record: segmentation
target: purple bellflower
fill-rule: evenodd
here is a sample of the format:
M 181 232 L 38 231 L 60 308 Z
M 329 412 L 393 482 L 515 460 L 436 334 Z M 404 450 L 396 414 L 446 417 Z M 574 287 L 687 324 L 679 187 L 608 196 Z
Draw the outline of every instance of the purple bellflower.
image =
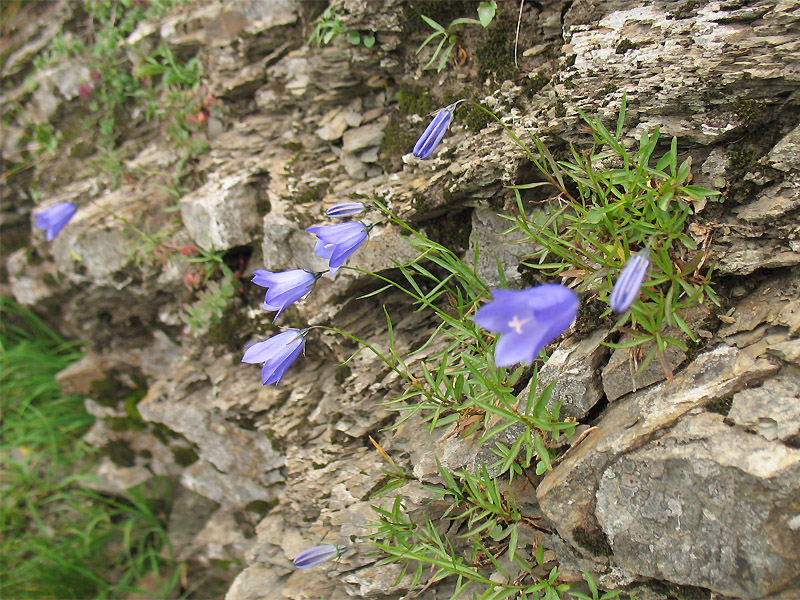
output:
M 303 350 L 306 336 L 309 330 L 288 329 L 266 340 L 249 345 L 241 361 L 251 364 L 263 364 L 262 375 L 262 385 L 269 385 L 274 383 L 276 387 L 287 370 Z
M 330 207 L 326 211 L 326 216 L 333 218 L 345 218 L 357 215 L 365 211 L 367 206 L 360 202 L 346 202 L 344 203 L 340 203 Z
M 650 256 L 649 247 L 646 247 L 628 260 L 619 277 L 615 283 L 609 300 L 612 310 L 617 313 L 624 313 L 630 308 L 640 293 L 642 284 L 650 263 Z
M 495 364 L 500 367 L 508 366 L 518 363 L 532 363 L 543 347 L 552 341 L 567 329 L 577 316 L 579 302 L 575 293 L 565 286 L 558 284 L 546 284 L 523 290 L 492 290 L 492 301 L 481 307 L 474 316 L 474 321 L 483 328 L 501 335 L 495 350 Z
M 332 277 L 349 257 L 353 253 L 367 240 L 371 228 L 360 222 L 345 222 L 332 225 L 310 227 L 306 231 L 317 236 L 318 240 L 313 251 L 318 256 L 329 260 L 329 273 Z
M 426 159 L 430 157 L 438 146 L 451 123 L 456 106 L 462 99 L 440 110 L 439 110 L 422 134 L 416 143 L 413 149 L 413 155 L 420 159 Z
M 255 270 L 252 282 L 262 287 L 268 288 L 263 305 L 265 310 L 277 312 L 275 319 L 279 316 L 284 309 L 307 294 L 313 289 L 316 282 L 323 273 L 316 273 L 303 269 L 296 269 L 276 273 L 265 270 Z
M 48 241 L 53 240 L 61 230 L 71 219 L 77 211 L 76 206 L 69 202 L 61 202 L 34 215 L 36 217 L 35 226 L 46 231 L 46 237 Z
M 312 547 L 302 551 L 294 558 L 293 563 L 296 569 L 303 569 L 312 567 L 320 564 L 332 558 L 338 557 L 344 549 L 344 547 L 329 544 L 325 544 Z

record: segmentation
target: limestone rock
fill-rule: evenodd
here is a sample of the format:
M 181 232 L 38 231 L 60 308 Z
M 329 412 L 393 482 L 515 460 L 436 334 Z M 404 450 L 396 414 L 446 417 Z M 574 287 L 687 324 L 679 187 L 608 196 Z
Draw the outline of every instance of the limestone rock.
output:
M 597 370 L 600 364 L 609 354 L 609 348 L 601 344 L 608 336 L 608 331 L 601 329 L 577 343 L 571 338 L 564 340 L 552 354 L 540 371 L 537 382 L 537 394 L 541 394 L 545 387 L 554 381 L 556 382 L 548 403 L 548 409 L 552 410 L 555 402 L 562 402 L 560 416 L 562 420 L 571 416 L 581 420 L 600 399 L 604 392 Z
M 251 185 L 247 177 L 231 176 L 211 180 L 202 187 L 181 199 L 181 214 L 183 221 L 193 240 L 201 247 L 211 250 L 227 250 L 236 246 L 247 245 L 253 241 L 261 224 L 261 218 L 258 211 L 259 192 L 255 186 Z
M 688 416 L 664 436 L 617 458 L 604 470 L 598 487 L 596 512 L 599 524 L 607 537 L 616 561 L 635 574 L 710 589 L 718 593 L 743 598 L 762 598 L 777 592 L 800 591 L 796 567 L 800 558 L 800 528 L 792 525 L 800 510 L 800 450 L 772 443 L 722 424 L 722 416 L 706 413 Z
M 740 391 L 734 395 L 728 418 L 737 425 L 753 431 L 770 441 L 779 440 L 787 442 L 791 440 L 800 440 L 800 370 L 794 367 L 788 367 L 760 386 Z
M 514 223 L 499 216 L 495 210 L 480 205 L 472 211 L 472 224 L 468 256 L 474 257 L 476 246 L 479 250 L 477 269 L 477 273 L 490 287 L 500 287 L 500 280 L 498 272 L 498 260 L 502 267 L 504 276 L 508 285 L 513 285 L 520 280 L 518 265 L 529 252 L 529 248 L 522 242 L 522 237 L 518 234 L 503 235 Z

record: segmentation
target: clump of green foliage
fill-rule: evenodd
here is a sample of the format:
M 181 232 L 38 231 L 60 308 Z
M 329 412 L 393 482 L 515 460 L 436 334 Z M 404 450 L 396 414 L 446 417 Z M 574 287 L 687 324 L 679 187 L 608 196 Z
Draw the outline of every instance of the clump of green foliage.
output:
M 711 282 L 713 267 L 704 268 L 706 254 L 685 231 L 695 201 L 715 198 L 720 193 L 691 184 L 691 157 L 678 164 L 677 140 L 673 138 L 668 151 L 651 164 L 659 141 L 659 130 L 642 136 L 638 151 L 630 152 L 621 141 L 625 117 L 624 99 L 614 134 L 599 120 L 580 113 L 592 132 L 595 147 L 586 152 L 573 147 L 570 160 L 556 160 L 540 140 L 534 139 L 536 152 L 513 136 L 548 181 L 514 186 L 519 211 L 511 231 L 521 231 L 540 248 L 524 264 L 551 276 L 578 277 L 581 289 L 592 290 L 604 301 L 608 299 L 616 276 L 630 257 L 645 246 L 650 248 L 652 265 L 640 297 L 629 312 L 618 319 L 617 326 L 631 338 L 618 347 L 631 347 L 653 342 L 641 368 L 655 356 L 660 357 L 669 344 L 687 349 L 683 342 L 664 333 L 665 326 L 678 328 L 695 342 L 695 336 L 682 317 L 688 309 L 706 301 L 718 304 Z M 558 193 L 551 200 L 555 207 L 551 212 L 532 212 L 523 205 L 520 190 L 551 185 Z
M 496 14 L 497 4 L 495 0 L 480 2 L 477 9 L 479 19 L 465 18 L 455 18 L 446 28 L 430 17 L 420 14 L 420 18 L 434 31 L 425 39 L 416 51 L 417 55 L 430 43 L 441 38 L 434 50 L 429 61 L 423 68 L 428 69 L 438 60 L 437 71 L 441 72 L 444 68 L 453 51 L 459 43 L 459 38 L 455 29 L 461 25 L 472 24 L 478 24 L 485 28 L 491 24 Z
M 317 48 L 330 43 L 337 37 L 346 35 L 348 42 L 354 46 L 362 44 L 368 49 L 373 47 L 376 41 L 374 32 L 353 30 L 349 29 L 342 21 L 342 16 L 341 7 L 335 4 L 330 4 L 325 10 L 314 22 L 314 28 L 310 36 L 307 41 L 308 46 L 314 44 Z
M 102 0 L 93 1 L 85 0 L 82 7 L 88 19 L 90 36 L 84 40 L 68 32 L 58 34 L 34 61 L 34 75 L 27 80 L 31 92 L 35 89 L 37 73 L 64 60 L 79 60 L 91 67 L 91 78 L 79 85 L 80 101 L 85 109 L 84 130 L 94 132 L 87 139 L 94 157 L 91 162 L 113 187 L 117 185 L 125 171 L 119 152 L 119 144 L 128 129 L 131 115 L 138 111 L 144 113 L 148 121 L 155 118 L 183 157 L 195 156 L 207 150 L 208 146 L 204 130 L 205 121 L 216 102 L 201 93 L 202 67 L 197 57 L 181 62 L 164 43 L 146 55 L 126 40 L 143 20 L 156 18 L 179 4 L 183 0 L 154 0 L 145 3 L 141 2 Z M 43 152 L 53 154 L 64 135 L 46 125 L 34 124 L 22 114 L 16 118 L 24 127 L 34 161 Z M 13 172 L 26 168 L 31 164 L 23 164 Z
M 164 523 L 168 506 L 168 485 L 151 489 L 133 488 L 121 496 L 109 497 L 81 485 L 89 480 L 88 471 L 99 455 L 80 440 L 95 419 L 85 411 L 82 398 L 62 395 L 53 376 L 81 356 L 76 344 L 66 342 L 32 313 L 7 298 L 0 298 L 0 375 L 2 419 L 0 426 L 0 467 L 4 484 L 0 489 L 0 548 L 4 572 L 2 590 L 3 598 L 115 598 L 139 591 L 136 584 L 149 573 L 155 575 L 160 587 L 156 597 L 165 598 L 179 585 L 180 571 L 170 560 L 170 547 Z

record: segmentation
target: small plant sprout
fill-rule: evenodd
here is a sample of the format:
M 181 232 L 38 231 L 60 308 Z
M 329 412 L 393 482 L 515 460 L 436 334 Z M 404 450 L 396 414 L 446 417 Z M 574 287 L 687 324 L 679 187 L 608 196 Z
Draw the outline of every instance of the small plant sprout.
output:
M 449 127 L 458 103 L 464 100 L 459 100 L 439 110 L 424 131 L 416 143 L 413 149 L 413 155 L 418 158 L 423 160 L 429 158 L 438 146 Z
M 456 26 L 468 24 L 478 24 L 487 27 L 495 17 L 497 5 L 495 0 L 481 2 L 478 7 L 478 20 L 469 18 L 456 18 L 446 28 L 434 20 L 424 15 L 420 15 L 421 19 L 434 30 L 422 43 L 415 53 L 418 54 L 431 42 L 441 37 L 440 41 L 424 69 L 429 69 L 438 58 L 437 72 L 442 72 L 453 50 L 459 43 L 458 37 L 453 30 Z M 462 54 L 464 50 L 459 50 Z
M 312 291 L 316 282 L 324 272 L 314 272 L 304 269 L 294 269 L 277 273 L 265 270 L 255 270 L 252 282 L 262 287 L 268 288 L 266 293 L 263 308 L 268 311 L 276 311 L 275 320 L 284 309 Z
M 495 350 L 494 358 L 496 366 L 509 366 L 519 363 L 532 363 L 543 347 L 552 341 L 567 329 L 577 316 L 579 301 L 574 292 L 565 286 L 558 284 L 546 284 L 523 290 L 493 290 L 492 294 L 493 300 L 479 309 L 475 315 L 474 320 L 478 325 L 490 331 L 502 334 Z
M 69 202 L 60 202 L 34 215 L 36 218 L 35 227 L 45 230 L 47 240 L 52 241 L 72 218 L 77 210 L 76 206 Z
M 298 330 L 292 329 L 282 332 L 266 340 L 249 345 L 241 361 L 251 364 L 263 364 L 262 373 L 262 385 L 269 385 L 274 383 L 276 387 L 285 373 L 291 365 L 303 351 L 306 336 L 309 329 Z
M 347 547 L 329 544 L 323 544 L 306 549 L 299 553 L 293 560 L 293 565 L 298 569 L 304 569 L 316 566 L 325 562 L 333 558 L 339 558 Z
M 366 211 L 367 207 L 361 202 L 346 202 L 344 203 L 339 203 L 330 207 L 326 211 L 326 216 L 333 218 L 349 218 L 360 214 Z
M 639 295 L 645 275 L 648 269 L 650 261 L 650 254 L 649 247 L 645 247 L 628 261 L 614 285 L 610 298 L 610 305 L 612 310 L 617 313 L 624 313 L 629 309 Z
M 329 275 L 332 277 L 350 256 L 367 240 L 371 226 L 367 226 L 360 222 L 347 222 L 331 225 L 310 227 L 306 231 L 317 236 L 318 240 L 313 251 L 318 256 L 329 260 Z

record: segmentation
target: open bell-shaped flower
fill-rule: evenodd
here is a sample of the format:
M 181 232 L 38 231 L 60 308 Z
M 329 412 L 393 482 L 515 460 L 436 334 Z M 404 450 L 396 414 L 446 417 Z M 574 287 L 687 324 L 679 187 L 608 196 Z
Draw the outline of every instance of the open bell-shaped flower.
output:
M 350 255 L 356 251 L 368 238 L 370 227 L 360 222 L 347 222 L 331 225 L 310 227 L 306 231 L 317 236 L 318 240 L 313 251 L 316 255 L 329 260 L 329 273 L 332 277 L 344 263 Z
M 643 281 L 650 263 L 650 255 L 649 248 L 647 246 L 628 260 L 614 286 L 609 301 L 612 310 L 617 313 L 624 313 L 630 308 L 640 293 Z
M 276 387 L 287 370 L 303 350 L 306 336 L 309 330 L 288 329 L 266 340 L 249 345 L 241 361 L 251 364 L 263 364 L 262 373 L 262 385 L 275 384 Z
M 286 307 L 308 294 L 313 288 L 322 273 L 316 273 L 303 269 L 295 269 L 281 272 L 273 272 L 265 270 L 255 270 L 252 282 L 267 289 L 264 302 L 264 309 L 270 311 L 278 311 L 275 316 L 275 320 Z
M 77 208 L 73 203 L 67 202 L 60 202 L 34 215 L 36 217 L 35 226 L 46 231 L 46 237 L 48 241 L 53 240 L 65 225 L 69 222 L 76 212 Z
M 492 301 L 481 307 L 474 316 L 474 321 L 480 326 L 489 331 L 501 334 L 495 350 L 495 365 L 502 367 L 520 363 L 532 363 L 543 347 L 552 341 L 567 329 L 577 316 L 579 302 L 575 293 L 565 286 L 558 284 L 546 284 L 523 290 L 492 290 Z

